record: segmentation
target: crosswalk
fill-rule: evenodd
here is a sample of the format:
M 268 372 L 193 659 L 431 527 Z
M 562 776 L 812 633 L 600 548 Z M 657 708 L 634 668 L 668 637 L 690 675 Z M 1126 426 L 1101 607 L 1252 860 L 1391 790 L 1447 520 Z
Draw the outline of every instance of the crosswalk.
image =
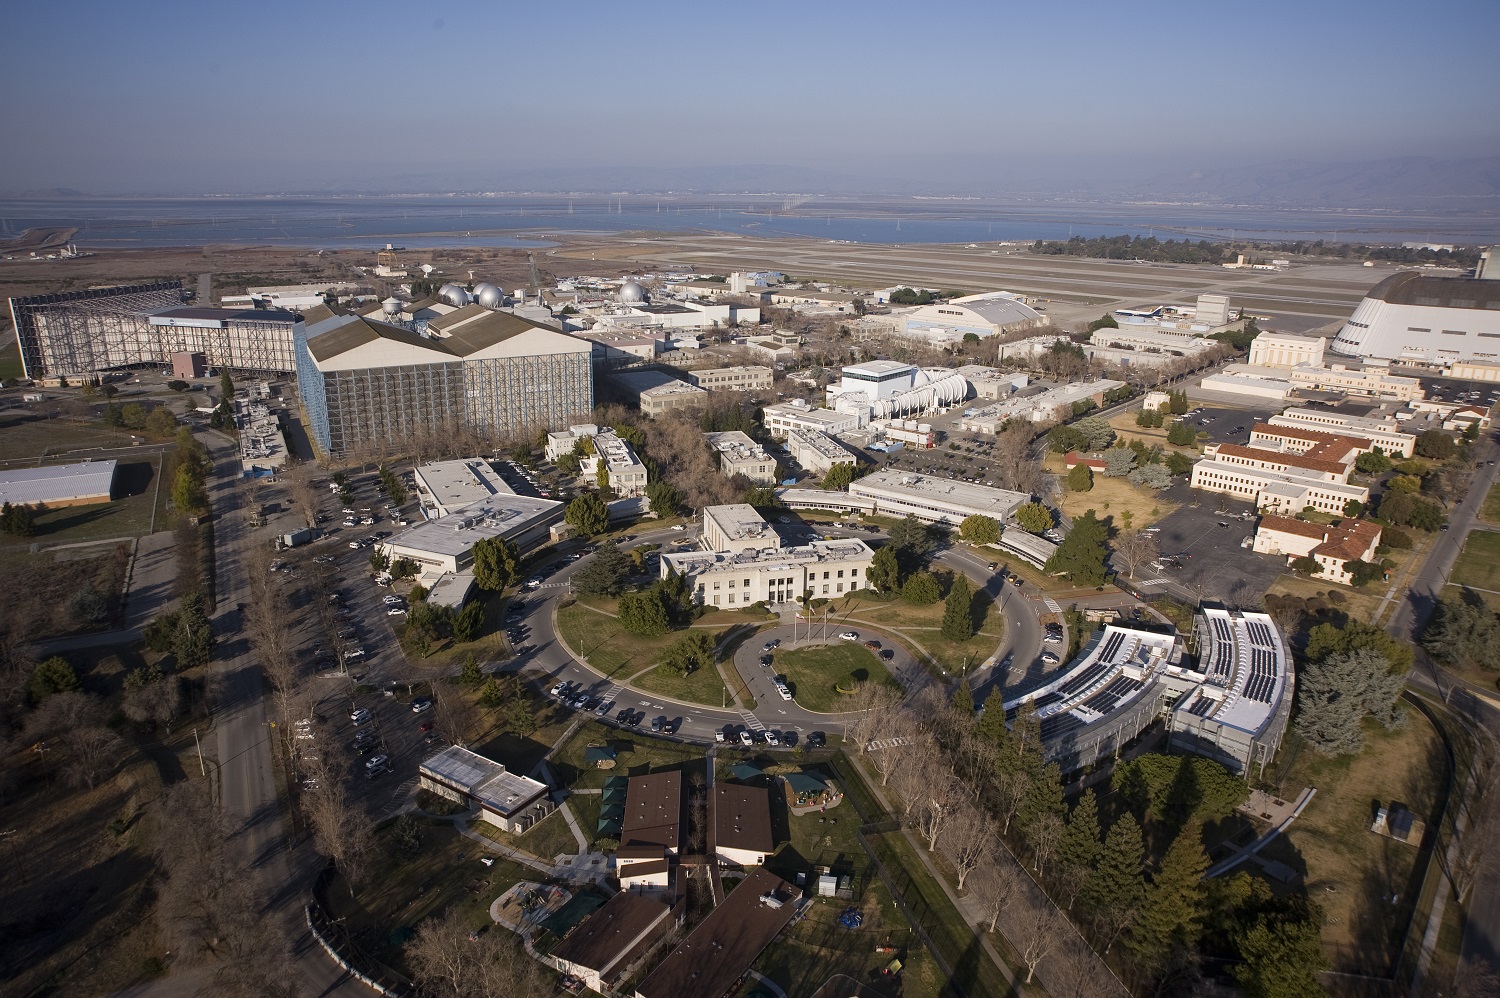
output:
M 391 798 L 381 809 L 379 813 L 379 818 L 383 819 L 397 812 L 405 803 L 409 794 L 415 790 L 418 782 L 418 777 L 411 777 L 397 787 Z
M 873 740 L 867 744 L 866 749 L 869 751 L 879 750 L 899 746 L 907 743 L 907 738 L 897 736 Z
M 602 696 L 602 702 L 607 703 L 617 703 L 623 688 L 619 683 L 614 683 Z
M 765 725 L 753 714 L 742 712 L 740 714 L 747 728 L 756 731 L 763 731 L 767 730 Z
M 1056 601 L 1049 597 L 1044 597 L 1043 602 L 1049 611 L 1055 613 L 1060 613 L 1063 609 Z
M 1140 581 L 1136 584 L 1138 588 L 1143 588 L 1166 585 L 1170 583 L 1171 579 L 1162 578 L 1157 579 L 1149 579 Z

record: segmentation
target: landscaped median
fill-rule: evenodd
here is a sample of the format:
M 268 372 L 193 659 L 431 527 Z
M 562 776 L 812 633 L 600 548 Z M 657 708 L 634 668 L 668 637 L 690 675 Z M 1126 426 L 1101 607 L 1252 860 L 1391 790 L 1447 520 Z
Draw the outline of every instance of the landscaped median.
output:
M 915 605 L 894 597 L 883 597 L 872 592 L 860 591 L 846 597 L 831 608 L 830 621 L 836 619 L 839 631 L 848 625 L 858 632 L 861 622 L 888 630 L 916 645 L 911 652 L 920 660 L 927 658 L 946 674 L 961 674 L 983 662 L 994 653 L 1004 635 L 1004 622 L 985 593 L 975 593 L 974 612 L 980 622 L 975 635 L 966 641 L 952 641 L 942 637 L 941 628 L 945 607 L 942 601 L 928 605 Z M 871 636 L 862 634 L 861 640 Z
M 874 652 L 855 642 L 840 642 L 829 646 L 778 649 L 774 654 L 773 667 L 776 672 L 785 676 L 798 705 L 810 711 L 836 713 L 852 709 L 850 699 L 862 684 L 870 681 L 896 688 L 900 687 Z

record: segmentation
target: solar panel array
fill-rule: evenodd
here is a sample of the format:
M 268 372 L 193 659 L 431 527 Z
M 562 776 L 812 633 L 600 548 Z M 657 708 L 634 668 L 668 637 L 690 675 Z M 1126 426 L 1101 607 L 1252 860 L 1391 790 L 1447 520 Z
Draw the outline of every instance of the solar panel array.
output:
M 1102 649 L 1095 659 L 1095 663 L 1060 686 L 1057 691 L 1066 696 L 1072 696 L 1088 688 L 1104 676 L 1114 665 L 1114 658 L 1127 636 L 1124 632 L 1115 632 L 1107 638 Z
M 1113 710 L 1118 703 L 1141 689 L 1145 685 L 1140 681 L 1124 676 L 1119 676 L 1112 681 L 1102 690 L 1095 694 L 1086 701 L 1084 706 L 1103 714 Z

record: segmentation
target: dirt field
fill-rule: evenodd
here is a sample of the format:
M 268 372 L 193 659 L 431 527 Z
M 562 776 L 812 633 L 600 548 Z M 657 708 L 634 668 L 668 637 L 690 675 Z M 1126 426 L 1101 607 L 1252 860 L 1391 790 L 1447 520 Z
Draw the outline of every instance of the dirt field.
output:
M 1132 484 L 1124 478 L 1108 478 L 1096 472 L 1091 491 L 1083 494 L 1062 490 L 1057 497 L 1059 509 L 1070 518 L 1079 516 L 1089 509 L 1093 509 L 1099 519 L 1112 518 L 1115 527 L 1125 529 L 1139 529 L 1151 525 L 1176 510 L 1179 506 L 1160 493 Z M 1056 474 L 1066 474 L 1061 456 L 1049 453 L 1043 465 L 1046 471 Z M 1125 513 L 1130 513 L 1128 528 Z

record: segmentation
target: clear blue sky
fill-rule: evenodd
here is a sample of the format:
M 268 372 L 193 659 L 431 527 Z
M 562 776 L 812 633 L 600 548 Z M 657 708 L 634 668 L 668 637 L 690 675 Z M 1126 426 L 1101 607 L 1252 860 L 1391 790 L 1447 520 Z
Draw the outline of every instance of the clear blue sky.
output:
M 1500 92 L 1493 47 L 1500 34 L 1500 3 L 1495 0 L 1245 2 L 927 3 L 447 3 L 85 3 L 7 3 L 0 15 L 7 77 L 0 191 L 69 186 L 100 193 L 502 186 L 508 176 L 560 167 L 598 171 L 770 164 L 899 180 L 1057 177 L 1101 183 L 1117 173 L 1295 160 L 1338 161 L 1417 155 L 1457 158 L 1500 154 Z

